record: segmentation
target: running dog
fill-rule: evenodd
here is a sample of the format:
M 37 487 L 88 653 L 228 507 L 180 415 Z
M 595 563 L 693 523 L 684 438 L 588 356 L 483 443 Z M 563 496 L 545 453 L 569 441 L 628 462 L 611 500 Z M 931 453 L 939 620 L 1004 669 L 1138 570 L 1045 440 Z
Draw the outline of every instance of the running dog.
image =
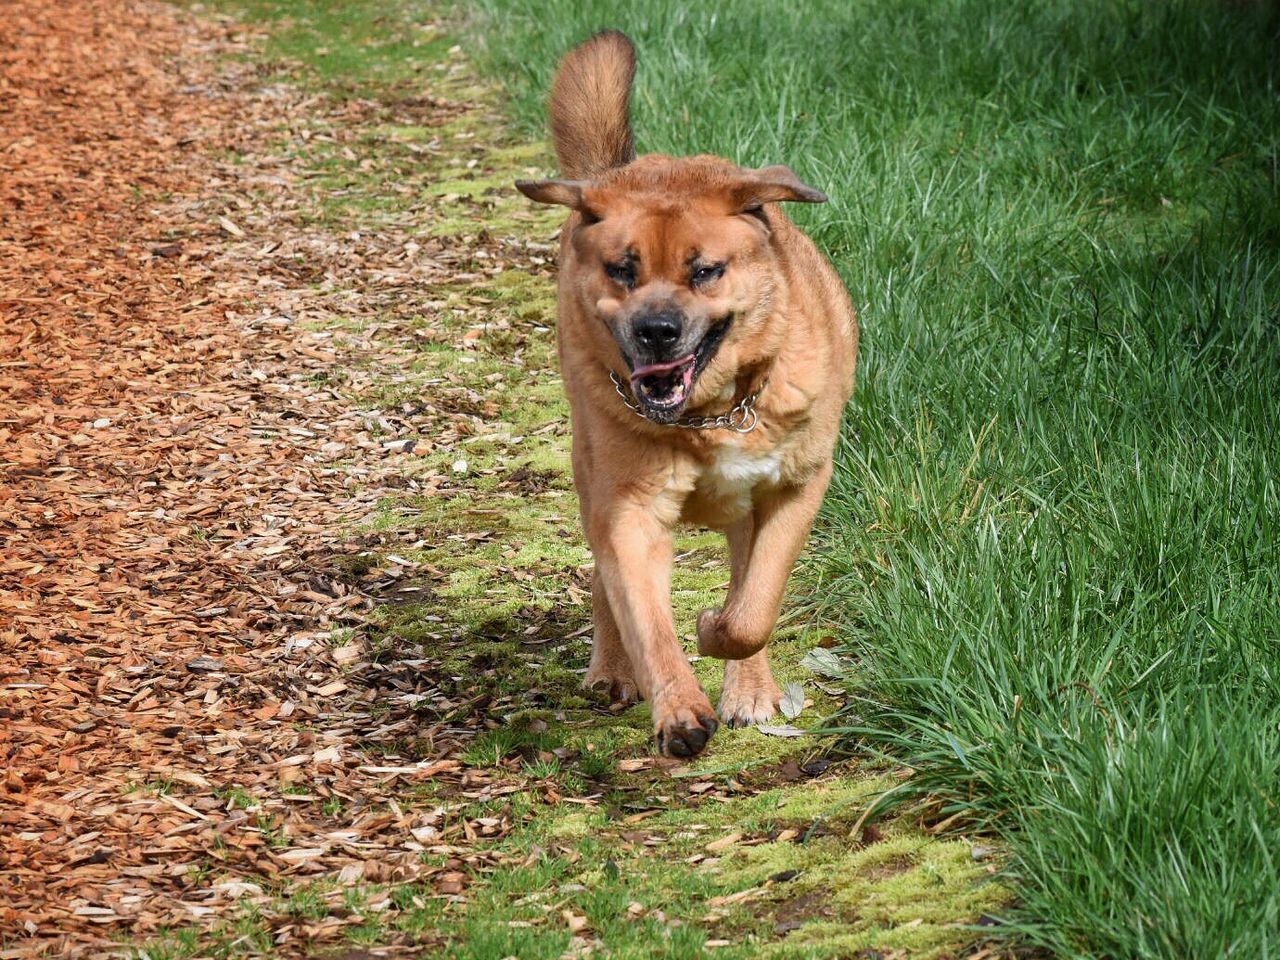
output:
M 607 30 L 570 51 L 557 69 L 550 100 L 551 131 L 563 179 L 518 182 L 516 187 L 531 200 L 570 208 L 560 241 L 558 353 L 572 418 L 572 461 L 584 528 L 595 558 L 593 593 L 594 640 L 586 684 L 620 701 L 649 700 L 659 751 L 682 759 L 700 754 L 719 723 L 680 646 L 670 600 L 673 530 L 683 522 L 724 530 L 731 558 L 731 580 L 723 608 L 702 611 L 697 623 L 699 653 L 727 660 L 718 717 L 733 727 L 773 718 L 782 697 L 765 654 L 787 583 L 831 478 L 833 450 L 854 379 L 858 334 L 851 300 L 832 266 L 777 205 L 782 202 L 823 203 L 828 198 L 782 165 L 750 170 L 713 156 L 635 155 L 628 108 L 636 61 L 633 44 L 622 33 Z

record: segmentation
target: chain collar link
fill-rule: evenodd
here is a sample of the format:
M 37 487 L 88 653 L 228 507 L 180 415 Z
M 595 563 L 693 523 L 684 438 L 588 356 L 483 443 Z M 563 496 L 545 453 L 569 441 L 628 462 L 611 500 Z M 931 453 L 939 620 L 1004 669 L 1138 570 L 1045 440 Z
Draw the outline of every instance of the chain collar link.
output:
M 755 404 L 769 382 L 767 377 L 755 391 L 747 395 L 726 413 L 715 416 L 696 416 L 684 417 L 670 423 L 654 425 L 696 430 L 713 429 L 726 429 L 741 434 L 751 433 L 758 425 L 759 417 L 755 409 Z M 643 411 L 642 407 L 631 395 L 615 372 L 610 369 L 609 374 L 616 391 L 626 407 L 638 416 L 649 422 L 654 423 Z

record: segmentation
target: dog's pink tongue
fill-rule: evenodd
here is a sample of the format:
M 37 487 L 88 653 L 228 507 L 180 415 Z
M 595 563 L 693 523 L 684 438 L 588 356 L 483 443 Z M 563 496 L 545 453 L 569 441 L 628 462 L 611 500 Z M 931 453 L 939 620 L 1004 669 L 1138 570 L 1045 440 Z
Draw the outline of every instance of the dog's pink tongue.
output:
M 648 376 L 668 374 L 692 363 L 694 356 L 692 353 L 675 361 L 647 365 L 633 370 L 630 378 L 633 383 L 637 380 Z

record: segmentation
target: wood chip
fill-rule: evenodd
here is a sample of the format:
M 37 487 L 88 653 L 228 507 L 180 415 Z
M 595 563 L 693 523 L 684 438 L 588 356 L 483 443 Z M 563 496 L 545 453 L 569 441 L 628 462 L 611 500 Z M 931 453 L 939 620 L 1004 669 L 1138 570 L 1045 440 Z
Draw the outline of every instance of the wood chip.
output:
M 709 853 L 719 853 L 738 843 L 743 838 L 743 834 L 739 832 L 734 832 L 710 842 L 704 846 L 704 850 Z

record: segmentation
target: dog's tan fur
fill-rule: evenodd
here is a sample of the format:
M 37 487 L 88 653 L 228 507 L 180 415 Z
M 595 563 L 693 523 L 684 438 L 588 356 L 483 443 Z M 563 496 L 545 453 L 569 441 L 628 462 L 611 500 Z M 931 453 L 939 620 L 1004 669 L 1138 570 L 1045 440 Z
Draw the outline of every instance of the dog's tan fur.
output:
M 829 263 L 776 205 L 778 201 L 826 199 L 783 166 L 750 171 L 714 157 L 634 156 L 627 108 L 636 58 L 625 36 L 608 31 L 569 52 L 558 70 L 551 99 L 552 133 L 565 180 L 522 182 L 518 187 L 536 201 L 566 204 L 572 211 L 561 233 L 558 350 L 573 421 L 573 466 L 584 526 L 597 563 L 593 590 L 595 635 L 586 683 L 621 700 L 648 699 L 660 748 L 679 757 L 699 753 L 716 726 L 710 702 L 694 677 L 678 639 L 669 598 L 673 531 L 682 521 L 723 529 L 730 546 L 731 580 L 724 607 L 701 614 L 697 626 L 700 653 L 728 659 L 719 714 L 729 724 L 761 722 L 773 716 L 781 698 L 764 650 L 775 623 L 786 584 L 830 479 L 832 452 L 854 375 L 858 331 L 849 297 Z M 639 417 L 624 405 L 609 377 L 612 370 L 626 382 L 629 368 L 617 338 L 639 306 L 657 301 L 678 306 L 690 326 L 730 318 L 718 350 L 692 385 L 683 415 L 718 415 L 761 386 L 754 432 L 680 429 Z M 722 278 L 702 290 L 688 278 L 692 257 L 728 264 Z M 604 267 L 622 255 L 635 257 L 642 275 L 620 288 Z

